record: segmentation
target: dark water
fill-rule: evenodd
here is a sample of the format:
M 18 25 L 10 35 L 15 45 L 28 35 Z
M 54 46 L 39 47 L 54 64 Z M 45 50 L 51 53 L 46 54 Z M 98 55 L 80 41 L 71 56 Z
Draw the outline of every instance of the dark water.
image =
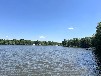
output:
M 100 70 L 97 70 L 98 67 L 94 56 L 91 50 L 87 50 L 79 48 L 70 48 L 58 46 L 0 46 L 0 76 L 100 76 L 99 71 Z

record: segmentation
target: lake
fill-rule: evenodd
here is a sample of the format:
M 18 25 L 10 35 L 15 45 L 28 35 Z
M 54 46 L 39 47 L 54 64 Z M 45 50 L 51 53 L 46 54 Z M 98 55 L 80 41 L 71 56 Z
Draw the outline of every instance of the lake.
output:
M 20 45 L 22 46 L 16 45 L 1 45 L 0 48 L 0 76 L 100 76 L 98 68 L 94 54 L 93 55 L 92 50 L 87 50 L 80 48 L 71 48 L 59 46 L 28 46 Z

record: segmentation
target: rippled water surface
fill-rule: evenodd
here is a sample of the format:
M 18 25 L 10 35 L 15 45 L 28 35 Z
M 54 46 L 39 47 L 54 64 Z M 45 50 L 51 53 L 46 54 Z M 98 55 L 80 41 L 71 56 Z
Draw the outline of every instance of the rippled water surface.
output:
M 72 48 L 57 46 L 0 46 L 0 76 L 100 76 L 100 74 L 98 72 L 97 67 L 98 67 L 93 54 L 91 50 L 87 50 L 79 48 Z

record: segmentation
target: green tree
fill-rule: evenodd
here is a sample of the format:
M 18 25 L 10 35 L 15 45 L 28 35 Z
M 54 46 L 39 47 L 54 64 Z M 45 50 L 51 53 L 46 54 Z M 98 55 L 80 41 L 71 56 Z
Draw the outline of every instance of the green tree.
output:
M 63 42 L 62 40 L 62 45 L 65 46 L 67 46 L 67 40 L 65 38 Z
M 35 45 L 39 45 L 41 43 L 38 41 L 39 40 L 35 41 Z
M 4 45 L 5 43 L 3 39 L 0 39 L 0 45 Z
M 96 52 L 98 52 L 101 56 L 101 22 L 97 24 L 99 25 L 95 28 L 98 29 L 96 31 L 95 38 L 95 42 Z

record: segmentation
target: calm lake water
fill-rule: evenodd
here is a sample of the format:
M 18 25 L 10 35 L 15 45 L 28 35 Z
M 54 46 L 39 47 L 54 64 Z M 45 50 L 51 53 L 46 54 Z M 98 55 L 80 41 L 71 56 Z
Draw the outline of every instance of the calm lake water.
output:
M 8 46 L 0 46 L 0 76 L 100 76 L 99 71 L 100 70 L 97 70 L 98 67 L 94 56 L 91 50 L 87 50 L 79 48 L 71 48 L 59 46 L 10 46 L 6 45 Z

